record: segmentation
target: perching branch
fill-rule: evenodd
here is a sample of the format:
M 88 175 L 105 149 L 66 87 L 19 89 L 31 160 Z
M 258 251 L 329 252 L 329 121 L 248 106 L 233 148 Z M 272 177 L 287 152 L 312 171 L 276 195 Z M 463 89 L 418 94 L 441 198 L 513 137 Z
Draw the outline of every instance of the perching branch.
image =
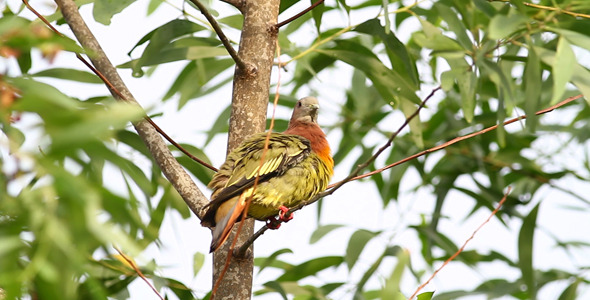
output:
M 221 28 L 213 16 L 209 12 L 205 6 L 198 0 L 189 0 L 198 7 L 202 14 L 204 15 L 211 25 L 229 54 L 235 62 L 239 69 L 245 72 L 250 73 L 255 72 L 255 68 L 245 63 L 238 55 L 238 54 L 231 44 L 228 38 L 226 37 Z
M 133 124 L 136 130 L 150 152 L 155 161 L 169 181 L 178 192 L 195 215 L 201 217 L 201 209 L 208 201 L 190 177 L 174 157 L 152 123 L 146 120 L 142 120 Z M 140 106 L 126 86 L 111 63 L 98 42 L 89 29 L 79 13 L 78 8 L 73 0 L 56 0 L 64 18 L 83 48 L 94 54 L 91 58 L 93 66 L 85 62 L 105 82 L 111 93 L 116 99 Z M 27 1 L 22 1 L 29 7 Z
M 292 17 L 286 20 L 276 24 L 275 26 L 277 29 L 293 21 L 302 16 L 324 2 L 324 0 L 318 0 L 309 7 Z
M 489 222 L 494 215 L 496 215 L 499 210 L 502 206 L 506 200 L 509 193 L 510 193 L 511 189 L 509 186 L 506 192 L 501 200 L 496 207 L 489 216 L 472 234 L 457 251 L 442 264 L 431 276 L 426 282 L 419 286 L 416 290 L 407 300 L 412 300 L 416 296 L 420 290 L 426 286 L 437 274 L 443 268 L 450 262 L 456 258 L 461 252 L 463 252 L 468 243 L 474 238 L 476 234 L 483 226 Z
M 420 110 L 426 102 L 441 87 L 438 87 L 426 98 L 414 113 L 407 118 L 405 123 L 395 132 L 387 143 L 382 147 L 370 158 L 364 163 L 360 165 L 348 176 L 342 180 L 329 186 L 327 190 L 313 197 L 309 200 L 294 207 L 289 210 L 288 214 L 298 210 L 306 206 L 315 202 L 324 197 L 332 194 L 343 185 L 348 182 L 364 178 L 380 173 L 388 169 L 427 154 L 443 149 L 456 143 L 488 132 L 497 129 L 499 125 L 495 125 L 473 133 L 458 137 L 440 145 L 433 147 L 403 159 L 379 169 L 357 176 L 359 172 L 373 162 L 378 155 L 390 145 L 392 141 L 399 133 Z M 584 96 L 581 94 L 576 96 L 570 97 L 548 108 L 536 112 L 535 115 L 541 115 L 552 111 Z M 245 244 L 240 247 L 239 252 L 244 251 L 260 236 L 270 228 L 263 226 L 253 235 L 248 240 Z M 527 118 L 527 116 L 523 115 L 504 122 L 504 126 Z

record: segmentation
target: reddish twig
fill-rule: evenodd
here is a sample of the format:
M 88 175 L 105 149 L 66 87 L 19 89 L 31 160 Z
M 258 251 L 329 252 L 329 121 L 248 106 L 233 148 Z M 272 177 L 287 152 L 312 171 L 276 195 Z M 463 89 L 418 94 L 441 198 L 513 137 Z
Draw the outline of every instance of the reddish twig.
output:
M 137 266 L 133 260 L 131 259 L 118 248 L 114 247 L 115 249 L 127 263 L 138 275 L 145 282 L 161 300 L 164 300 L 164 298 L 157 290 L 148 280 L 145 276 Z
M 277 29 L 295 20 L 324 2 L 324 0 L 318 0 L 309 7 L 292 17 L 286 20 L 276 24 L 275 27 Z
M 495 125 L 476 132 L 455 138 L 438 146 L 433 147 L 408 157 L 384 167 L 353 178 L 349 181 L 365 178 L 384 171 L 388 169 L 424 155 L 430 153 L 440 150 L 456 143 L 488 132 L 497 129 L 499 125 Z M 573 101 L 583 97 L 583 95 L 579 95 L 570 97 L 548 108 L 539 111 L 534 114 L 539 115 L 544 114 L 569 103 Z M 504 122 L 503 125 L 507 125 L 527 118 L 528 116 L 524 115 L 509 120 Z M 341 182 L 339 182 L 327 187 L 329 188 L 334 187 Z
M 480 229 L 491 220 L 492 217 L 497 214 L 497 213 L 502 206 L 506 200 L 509 193 L 510 193 L 511 189 L 509 186 L 506 192 L 501 200 L 496 207 L 485 221 L 481 224 L 475 230 L 471 235 L 455 253 L 450 257 L 432 274 L 428 280 L 418 287 L 414 293 L 407 300 L 412 300 L 418 293 L 422 289 L 436 276 L 438 272 L 442 270 L 447 264 L 456 258 L 459 254 L 463 252 L 468 243 L 472 240 Z
M 153 126 L 155 130 L 174 146 L 183 153 L 193 160 L 217 173 L 218 169 L 196 157 L 189 152 L 180 145 L 169 136 L 150 118 L 148 116 L 144 116 L 144 119 Z M 121 92 L 117 90 L 111 82 L 99 71 L 83 57 L 78 53 L 76 53 L 77 60 L 78 59 L 85 65 L 97 76 L 103 81 L 109 90 L 113 92 L 116 96 L 122 100 L 129 101 Z M 65 36 L 60 32 L 53 26 L 50 23 L 46 18 L 39 13 L 29 4 L 27 0 L 22 0 L 25 6 L 32 12 L 54 32 L 63 37 Z

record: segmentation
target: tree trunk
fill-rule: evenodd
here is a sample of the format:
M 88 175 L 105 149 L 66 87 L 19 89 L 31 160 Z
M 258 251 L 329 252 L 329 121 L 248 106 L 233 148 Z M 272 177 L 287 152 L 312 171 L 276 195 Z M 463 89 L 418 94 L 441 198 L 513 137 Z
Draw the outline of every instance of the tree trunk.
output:
M 249 66 L 248 70 L 241 70 L 236 67 L 235 71 L 228 143 L 228 152 L 239 144 L 244 138 L 252 134 L 265 131 L 266 115 L 269 96 L 270 77 L 276 46 L 277 32 L 274 26 L 277 22 L 280 0 L 249 0 L 242 2 L 241 10 L 244 15 L 244 21 L 238 54 Z M 232 256 L 226 271 L 222 274 L 226 266 L 227 256 L 240 223 L 238 223 L 234 228 L 226 243 L 219 250 L 214 253 L 213 270 L 213 288 L 221 276 L 222 278 L 215 291 L 214 299 L 250 299 L 252 292 L 253 262 L 253 252 L 249 250 L 243 258 Z M 254 220 L 248 219 L 242 227 L 236 243 L 237 248 L 244 243 L 254 232 Z

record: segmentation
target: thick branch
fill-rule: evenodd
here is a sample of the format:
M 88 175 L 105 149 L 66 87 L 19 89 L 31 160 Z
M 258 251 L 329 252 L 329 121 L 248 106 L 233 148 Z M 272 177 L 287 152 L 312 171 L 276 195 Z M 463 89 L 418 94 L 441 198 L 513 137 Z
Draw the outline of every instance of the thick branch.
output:
M 268 104 L 271 69 L 274 58 L 277 35 L 277 31 L 273 24 L 277 22 L 280 0 L 249 0 L 244 2 L 243 10 L 244 18 L 244 23 L 239 46 L 239 56 L 247 59 L 248 63 L 255 67 L 256 72 L 250 72 L 239 68 L 235 69 L 232 99 L 232 107 L 230 119 L 230 130 L 228 138 L 228 150 L 233 149 L 242 142 L 245 137 L 255 133 L 264 131 L 266 124 L 266 112 Z M 234 244 L 241 245 L 254 233 L 254 224 L 253 219 L 248 218 L 233 228 L 227 242 L 213 254 L 214 277 L 213 299 L 250 299 L 252 292 L 253 254 L 249 250 L 246 256 L 238 257 L 232 255 Z
M 134 126 L 139 135 L 142 139 L 151 153 L 154 159 L 166 177 L 181 196 L 196 216 L 201 216 L 201 208 L 208 203 L 207 199 L 198 188 L 191 178 L 176 160 L 161 137 L 151 124 L 147 120 L 142 120 L 135 123 Z M 109 88 L 111 93 L 117 99 L 129 102 L 139 106 L 137 102 L 122 80 L 102 49 L 100 45 L 89 29 L 79 13 L 78 8 L 73 0 L 56 0 L 64 18 L 83 48 L 94 54 L 90 58 L 94 66 L 105 78 L 112 85 Z
M 202 14 L 204 15 L 211 25 L 229 54 L 236 63 L 239 69 L 246 72 L 254 72 L 255 69 L 244 62 L 240 57 L 236 51 L 231 44 L 228 38 L 226 37 L 221 28 L 213 16 L 209 12 L 205 6 L 198 0 L 189 0 L 198 7 Z

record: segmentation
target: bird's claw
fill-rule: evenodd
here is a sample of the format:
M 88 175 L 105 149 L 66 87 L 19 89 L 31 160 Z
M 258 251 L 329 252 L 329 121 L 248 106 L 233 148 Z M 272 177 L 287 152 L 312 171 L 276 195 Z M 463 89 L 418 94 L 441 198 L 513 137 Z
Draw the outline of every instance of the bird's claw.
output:
M 279 213 L 279 220 L 282 222 L 287 222 L 293 219 L 293 215 L 294 214 L 290 213 L 288 208 L 282 205 L 279 208 L 280 212 Z M 288 216 L 287 213 L 289 213 Z
M 268 218 L 266 224 L 269 229 L 279 229 L 282 223 L 290 221 L 293 217 L 292 213 L 286 214 L 290 211 L 289 210 L 288 208 L 282 205 L 279 208 L 280 211 L 277 218 L 272 217 Z

